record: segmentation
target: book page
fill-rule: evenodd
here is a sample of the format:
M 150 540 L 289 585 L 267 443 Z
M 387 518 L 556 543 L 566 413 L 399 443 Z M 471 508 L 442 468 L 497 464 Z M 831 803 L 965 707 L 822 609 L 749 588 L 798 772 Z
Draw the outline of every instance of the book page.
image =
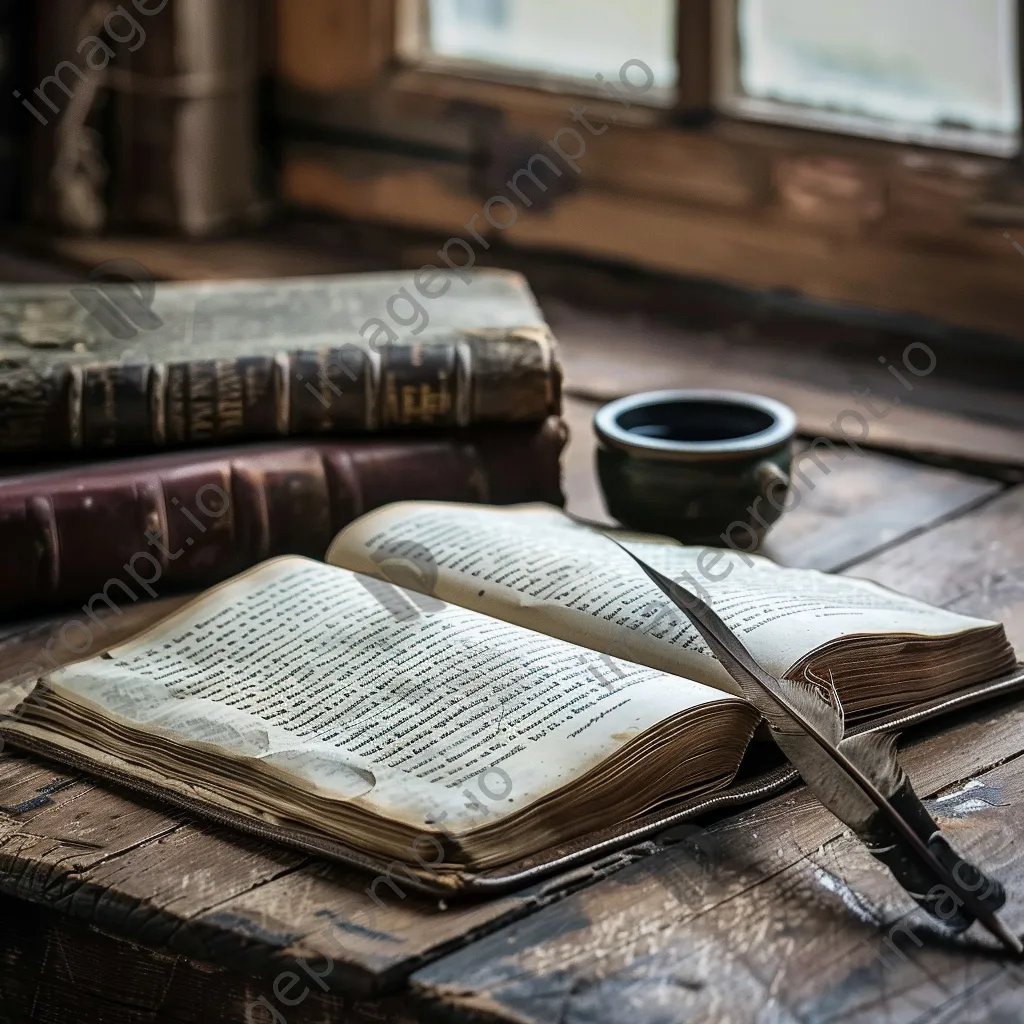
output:
M 616 663 L 615 686 L 604 686 L 586 668 L 589 651 L 450 604 L 405 614 L 375 597 L 374 581 L 302 557 L 274 559 L 214 590 L 145 633 L 98 656 L 52 674 L 53 689 L 131 725 L 180 742 L 205 745 L 241 758 L 257 759 L 303 780 L 322 795 L 362 803 L 377 813 L 418 826 L 441 821 L 454 833 L 515 811 L 570 782 L 648 728 L 683 711 L 722 703 L 722 694 L 699 684 L 626 663 Z M 484 802 L 481 792 L 500 796 Z
M 328 561 L 365 573 L 395 577 L 449 601 L 621 658 L 690 677 L 732 693 L 740 691 L 689 623 L 631 559 L 600 531 L 578 523 L 556 508 L 536 504 L 508 509 L 410 501 L 389 506 L 361 518 L 341 532 L 328 551 Z M 874 633 L 939 636 L 990 624 L 935 608 L 865 581 L 804 570 L 781 568 L 767 559 L 724 550 L 681 546 L 664 538 L 616 534 L 618 539 L 645 561 L 707 600 L 767 670 L 781 677 L 804 656 L 838 637 Z

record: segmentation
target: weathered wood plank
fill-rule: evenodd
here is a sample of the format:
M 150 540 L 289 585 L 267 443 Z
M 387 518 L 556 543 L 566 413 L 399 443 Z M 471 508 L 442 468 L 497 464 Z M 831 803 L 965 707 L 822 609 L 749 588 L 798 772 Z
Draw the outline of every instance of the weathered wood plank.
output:
M 966 511 L 998 495 L 1003 488 L 997 483 L 953 471 L 920 465 L 866 450 L 859 454 L 848 448 L 836 452 L 827 448 L 812 455 L 797 453 L 792 483 L 792 510 L 786 513 L 767 535 L 763 553 L 784 565 L 835 572 Z
M 78 923 L 59 913 L 0 897 L 0 1020 L 5 1024 L 75 1024 L 94 1021 L 106 1024 L 207 1024 L 218 1021 L 257 1024 L 323 1024 L 327 1021 L 343 1021 L 355 1024 L 413 1024 L 414 1018 L 400 1003 L 322 993 L 314 978 L 300 971 L 292 988 L 281 988 L 295 1006 L 281 1005 L 266 981 L 215 966 L 151 950 Z
M 803 789 L 711 827 L 698 843 L 668 850 L 441 960 L 412 976 L 413 991 L 452 1020 L 484 1020 L 523 1024 L 615 1024 L 626 1019 L 642 1024 L 676 1020 L 792 1021 L 915 1020 L 996 977 L 1006 966 L 998 953 L 972 931 L 970 940 L 943 940 L 852 837 Z M 917 742 L 902 757 L 919 791 L 928 795 L 952 787 L 950 797 L 932 806 L 964 855 L 977 858 L 1009 885 L 1012 897 L 1003 915 L 1011 928 L 1024 931 L 1024 855 L 1014 840 L 1024 825 L 1024 701 L 995 712 L 977 711 L 970 722 Z
M 36 245 L 58 258 L 83 267 L 94 267 L 115 258 L 136 260 L 156 279 L 187 280 L 233 280 L 241 278 L 269 278 L 355 272 L 378 268 L 381 264 L 364 255 L 351 251 L 325 251 L 292 242 L 272 228 L 257 235 L 200 240 L 167 238 L 156 239 L 136 236 L 90 237 L 53 236 L 33 240 Z
M 116 614 L 98 604 L 101 627 L 97 626 L 93 645 L 85 651 L 73 651 L 60 636 L 61 627 L 82 614 L 81 608 L 34 619 L 26 623 L 0 623 L 0 681 L 30 672 L 28 665 L 40 666 L 47 670 L 99 653 L 105 647 L 118 643 L 175 611 L 195 595 L 182 594 L 150 601 L 145 600 L 118 610 Z M 0 694 L 4 693 L 4 685 L 0 682 Z
M 778 187 L 754 193 L 754 207 L 723 210 L 706 201 L 688 202 L 658 195 L 637 195 L 634 181 L 627 202 L 620 187 L 602 181 L 597 152 L 611 144 L 621 151 L 618 165 L 636 175 L 644 140 L 627 136 L 620 127 L 588 142 L 590 163 L 579 163 L 582 185 L 540 217 L 528 209 L 500 229 L 502 240 L 514 246 L 623 261 L 650 270 L 723 279 L 762 289 L 790 289 L 832 302 L 920 313 L 946 321 L 1018 335 L 1020 320 L 1018 256 L 997 226 L 951 225 L 942 247 L 915 226 L 903 233 L 895 223 L 889 229 L 860 219 L 875 203 L 840 205 L 840 221 L 819 223 L 795 213 L 819 203 L 791 202 L 801 188 Z M 483 204 L 467 177 L 461 186 L 452 172 L 469 164 L 412 155 L 395 162 L 393 154 L 338 144 L 331 146 L 298 142 L 287 145 L 282 176 L 282 192 L 293 207 L 458 235 L 471 215 L 480 214 Z M 830 168 L 845 167 L 864 189 L 884 194 L 889 185 L 865 167 L 808 154 L 774 154 L 768 146 L 747 168 L 759 179 L 793 183 L 804 173 L 831 178 Z M 685 153 L 690 147 L 675 145 L 674 152 Z M 838 190 L 848 197 L 847 182 Z M 730 162 L 723 153 L 718 166 Z
M 1012 388 L 970 385 L 957 380 L 959 367 L 948 367 L 937 355 L 933 373 L 914 379 L 905 369 L 900 372 L 914 390 L 910 393 L 888 370 L 892 363 L 899 367 L 904 348 L 891 340 L 875 349 L 856 348 L 843 360 L 838 353 L 809 350 L 783 335 L 774 345 L 766 340 L 746 338 L 740 332 L 697 333 L 667 326 L 653 319 L 589 312 L 564 303 L 548 303 L 545 312 L 560 344 L 568 395 L 604 402 L 633 393 L 668 388 L 720 388 L 766 394 L 788 403 L 797 414 L 803 435 L 841 439 L 844 431 L 862 447 L 907 452 L 934 458 L 937 453 L 966 464 L 1016 467 L 1018 473 L 1024 466 L 1019 393 Z M 925 351 L 910 354 L 922 368 Z
M 371 0 L 351 0 L 342 6 L 327 0 L 310 0 L 298 5 L 277 0 L 277 41 L 276 70 L 282 80 L 293 86 L 317 92 L 327 92 L 371 84 L 393 55 L 395 43 L 394 5 L 375 3 Z
M 409 891 L 401 873 L 376 885 L 369 875 L 310 859 L 291 850 L 176 816 L 143 799 L 82 780 L 70 781 L 66 772 L 20 755 L 4 754 L 0 759 L 0 893 L 62 911 L 70 917 L 155 949 L 174 952 L 264 977 L 269 990 L 279 973 L 291 970 L 299 957 L 329 968 L 323 982 L 330 991 L 366 992 L 396 989 L 412 969 L 467 939 L 531 909 L 542 897 L 539 887 L 485 903 L 447 907 Z
M 896 589 L 912 593 L 925 601 L 1004 622 L 1009 637 L 1024 658 L 1024 487 L 1016 487 L 980 508 L 853 567 L 850 574 L 871 579 Z
M 563 492 L 566 498 L 566 511 L 588 521 L 604 525 L 614 525 L 615 521 L 609 515 L 605 506 L 596 471 L 595 461 L 597 444 L 592 425 L 593 416 L 601 404 L 563 395 L 563 417 L 569 428 L 569 441 L 563 453 Z

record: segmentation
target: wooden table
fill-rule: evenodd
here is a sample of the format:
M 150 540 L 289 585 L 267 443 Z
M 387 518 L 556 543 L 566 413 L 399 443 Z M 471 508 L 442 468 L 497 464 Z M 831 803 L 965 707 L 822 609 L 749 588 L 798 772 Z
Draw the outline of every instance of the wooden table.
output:
M 370 878 L 206 824 L 28 757 L 6 751 L 0 760 L 0 1022 L 276 1022 L 476 1020 L 526 1024 L 666 1024 L 677 1021 L 1010 1021 L 1023 1015 L 1024 968 L 1008 961 L 972 931 L 970 945 L 940 940 L 915 916 L 912 935 L 891 932 L 910 907 L 883 873 L 804 790 L 795 790 L 752 810 L 711 823 L 699 847 L 651 845 L 490 902 L 450 907 L 384 886 L 373 929 L 348 924 L 367 900 Z M 783 563 L 863 575 L 940 605 L 1005 621 L 1018 650 L 1024 650 L 1024 487 L 876 453 L 825 454 L 798 506 L 771 534 L 767 551 Z M 1009 883 L 1008 925 L 1024 932 L 1024 847 L 1015 841 L 1024 819 L 1024 700 L 979 709 L 909 738 L 903 757 L 919 792 L 941 798 L 935 807 L 958 845 Z M 571 399 L 567 413 L 576 435 L 565 469 L 571 509 L 595 519 L 604 517 L 593 476 L 588 403 Z M 0 672 L 11 673 L 44 643 L 60 619 L 0 638 Z M 126 633 L 174 605 L 166 600 L 126 614 L 113 628 Z

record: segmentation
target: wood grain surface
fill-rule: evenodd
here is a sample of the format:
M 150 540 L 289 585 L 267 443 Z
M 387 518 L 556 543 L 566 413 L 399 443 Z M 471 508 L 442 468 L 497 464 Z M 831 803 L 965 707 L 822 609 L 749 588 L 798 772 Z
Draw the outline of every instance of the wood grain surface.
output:
M 979 934 L 956 940 L 941 937 L 856 840 L 803 789 L 713 826 L 699 839 L 637 864 L 419 972 L 411 981 L 416 994 L 443 1010 L 444 1019 L 501 1021 L 518 1024 L 666 1024 L 670 1021 L 823 1021 L 930 1020 L 932 1012 L 974 999 L 979 986 L 1021 986 L 1022 975 Z M 1016 841 L 1024 822 L 1024 705 L 979 711 L 967 722 L 911 745 L 901 758 L 921 794 L 945 793 L 931 807 L 964 856 L 977 858 L 1009 886 L 1011 899 L 1002 916 L 1013 930 L 1024 931 L 1024 855 Z
M 621 109 L 618 124 L 585 141 L 586 159 L 576 164 L 579 187 L 540 216 L 525 206 L 512 223 L 484 231 L 489 243 L 497 239 L 518 247 L 622 262 L 648 270 L 726 280 L 765 290 L 794 290 L 825 301 L 922 314 L 949 322 L 1020 336 L 1020 259 L 1001 225 L 971 223 L 971 208 L 986 200 L 998 169 L 994 162 L 935 154 L 923 158 L 929 167 L 912 170 L 888 146 L 887 168 L 848 152 L 850 140 L 806 148 L 807 134 L 745 127 L 746 139 L 688 137 L 684 146 L 673 134 L 625 124 Z M 470 162 L 451 150 L 436 157 L 408 144 L 373 150 L 340 139 L 328 144 L 297 139 L 286 143 L 281 183 L 286 202 L 298 209 L 458 235 L 472 215 L 483 225 L 482 207 L 489 195 L 475 188 Z M 536 139 L 537 152 L 569 118 L 567 104 L 558 110 L 507 117 L 501 129 Z M 347 118 L 351 130 L 368 116 L 365 103 L 319 104 Z M 428 120 L 448 136 L 453 98 L 436 96 L 437 114 Z M 302 96 L 293 96 L 291 109 L 317 109 Z M 929 178 L 948 176 L 951 189 L 929 187 Z M 596 124 L 607 123 L 593 104 Z
M 1018 1011 L 1023 974 L 990 952 L 969 955 L 912 917 L 922 948 L 904 935 L 893 952 L 883 938 L 907 911 L 884 875 L 805 793 L 797 792 L 711 826 L 712 843 L 671 849 L 612 874 L 585 870 L 485 904 L 447 907 L 386 884 L 378 887 L 379 907 L 367 891 L 374 879 L 174 814 L 151 802 L 8 750 L 0 760 L 0 1022 L 249 1020 L 253 1022 L 351 1020 L 402 1024 L 425 1017 L 575 1024 L 585 1021 L 666 1024 L 679 1020 L 1011 1020 Z M 933 602 L 1003 620 L 1019 649 L 1024 649 L 1024 490 L 978 475 L 925 465 L 865 449 L 864 453 L 823 451 L 820 465 L 806 462 L 800 502 L 770 535 L 767 552 L 785 564 L 855 572 Z M 950 727 L 919 735 L 905 759 L 924 792 L 952 796 L 938 804 L 957 843 L 1021 889 L 1024 871 L 1010 838 L 1024 823 L 1024 707 L 1015 703 L 979 710 Z M 703 383 L 718 363 L 718 383 L 785 388 L 806 425 L 827 424 L 850 401 L 842 392 L 718 358 L 639 345 L 648 332 L 633 329 L 634 351 L 598 332 L 580 321 L 566 348 L 570 385 L 598 399 L 624 388 Z M 1002 424 L 974 424 L 967 435 L 941 410 L 902 408 L 880 423 L 895 438 L 984 460 L 1022 460 L 1019 436 Z M 607 523 L 595 476 L 590 419 L 598 403 L 575 397 L 565 407 L 574 434 L 564 467 L 570 512 Z M 62 663 L 72 656 L 54 636 L 74 609 L 65 617 L 0 625 L 0 679 L 49 652 Z M 99 640 L 112 643 L 179 606 L 182 596 L 128 608 Z M 342 269 L 331 260 L 310 268 L 301 252 L 283 243 L 279 251 L 252 254 L 251 273 Z M 160 274 L 210 274 L 204 259 L 179 247 Z M 277 997 L 293 974 L 310 994 L 292 1008 Z M 1006 919 L 1024 928 L 1024 903 L 1012 902 Z M 212 263 L 238 261 L 245 243 L 224 243 L 230 251 Z M 324 978 L 319 985 L 300 966 L 303 959 Z M 585 355 L 587 337 L 596 338 L 596 362 Z M 993 418 L 1012 418 L 993 398 Z M 616 343 L 616 361 L 599 366 Z M 102 249 L 77 255 L 100 261 Z
M 0 1020 L 5 1024 L 85 1024 L 91 1022 L 106 1024 L 210 1024 L 223 1021 L 241 1024 L 323 1024 L 327 1021 L 343 1021 L 347 1024 L 414 1024 L 415 1018 L 395 1001 L 323 993 L 314 976 L 297 967 L 296 980 L 286 977 L 278 991 L 296 1004 L 285 1006 L 264 979 L 165 952 L 154 951 L 80 923 L 64 914 L 20 901 L 0 897 Z M 313 973 L 323 970 L 322 964 L 310 963 Z
M 695 332 L 667 326 L 641 314 L 600 314 L 565 303 L 547 303 L 544 310 L 559 341 L 568 395 L 602 402 L 639 392 L 672 388 L 716 388 L 765 394 L 789 404 L 797 414 L 800 432 L 808 438 L 852 439 L 862 448 L 908 453 L 934 460 L 938 455 L 979 472 L 997 473 L 1009 466 L 1024 472 L 1024 408 L 1020 400 L 1020 373 L 1015 371 L 1017 386 L 1005 390 L 966 383 L 937 356 L 933 373 L 915 379 L 900 364 L 905 345 L 878 342 L 875 349 L 849 346 L 850 352 L 818 351 L 789 343 L 774 347 L 744 336 L 740 329 L 728 337 L 719 332 Z M 914 390 L 909 392 L 889 370 L 893 363 Z
M 910 590 L 928 602 L 1003 622 L 1014 646 L 1024 657 L 1024 486 L 1009 490 L 982 507 L 950 521 L 852 569 L 852 574 L 869 578 L 896 589 Z
M 334 965 L 324 980 L 330 991 L 369 992 L 395 988 L 412 969 L 469 935 L 528 908 L 534 896 L 531 892 L 448 911 L 401 888 L 402 876 L 376 890 L 381 905 L 373 903 L 370 877 L 312 860 L 296 852 L 178 816 L 157 805 L 98 785 L 52 765 L 5 752 L 0 759 L 0 893 L 39 904 L 136 943 L 262 976 L 270 988 L 276 975 L 293 968 L 297 958 Z

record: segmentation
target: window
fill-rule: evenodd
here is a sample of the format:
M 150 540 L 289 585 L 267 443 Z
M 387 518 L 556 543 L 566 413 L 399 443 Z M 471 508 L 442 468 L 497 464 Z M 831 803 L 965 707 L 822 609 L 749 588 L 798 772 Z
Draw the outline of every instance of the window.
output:
M 655 270 L 793 292 L 874 309 L 907 311 L 1016 336 L 1020 334 L 1022 263 L 1007 229 L 1024 222 L 1024 162 L 1019 155 L 1018 0 L 279 0 L 277 110 L 284 127 L 283 193 L 294 206 L 457 237 L 530 155 L 546 151 L 555 135 L 585 151 L 566 187 L 495 231 L 511 249 L 572 252 Z M 644 61 L 658 84 L 626 107 L 593 78 L 610 80 L 630 61 Z M 581 98 L 599 132 L 574 127 Z
M 1008 156 L 1017 150 L 1021 117 L 1017 46 L 1017 0 L 629 0 L 404 0 L 405 59 L 424 68 L 567 91 L 592 91 L 594 75 L 614 76 L 626 59 L 640 59 L 651 68 L 657 87 L 644 98 L 651 105 L 671 105 L 678 86 L 680 106 L 712 106 L 734 117 Z
M 732 23 L 723 18 L 718 31 L 728 37 L 722 53 L 720 98 L 725 109 L 735 114 L 880 137 L 974 149 L 1008 155 L 1016 149 L 1020 117 L 1016 46 L 1016 3 L 1011 0 L 861 0 L 839 3 L 816 0 L 738 0 Z
M 418 60 L 447 68 L 486 72 L 488 64 L 498 76 L 524 72 L 571 79 L 590 85 L 598 72 L 614 79 L 625 59 L 640 59 L 652 69 L 658 92 L 667 96 L 676 84 L 675 35 L 675 0 L 559 0 L 430 0 L 419 12 Z

